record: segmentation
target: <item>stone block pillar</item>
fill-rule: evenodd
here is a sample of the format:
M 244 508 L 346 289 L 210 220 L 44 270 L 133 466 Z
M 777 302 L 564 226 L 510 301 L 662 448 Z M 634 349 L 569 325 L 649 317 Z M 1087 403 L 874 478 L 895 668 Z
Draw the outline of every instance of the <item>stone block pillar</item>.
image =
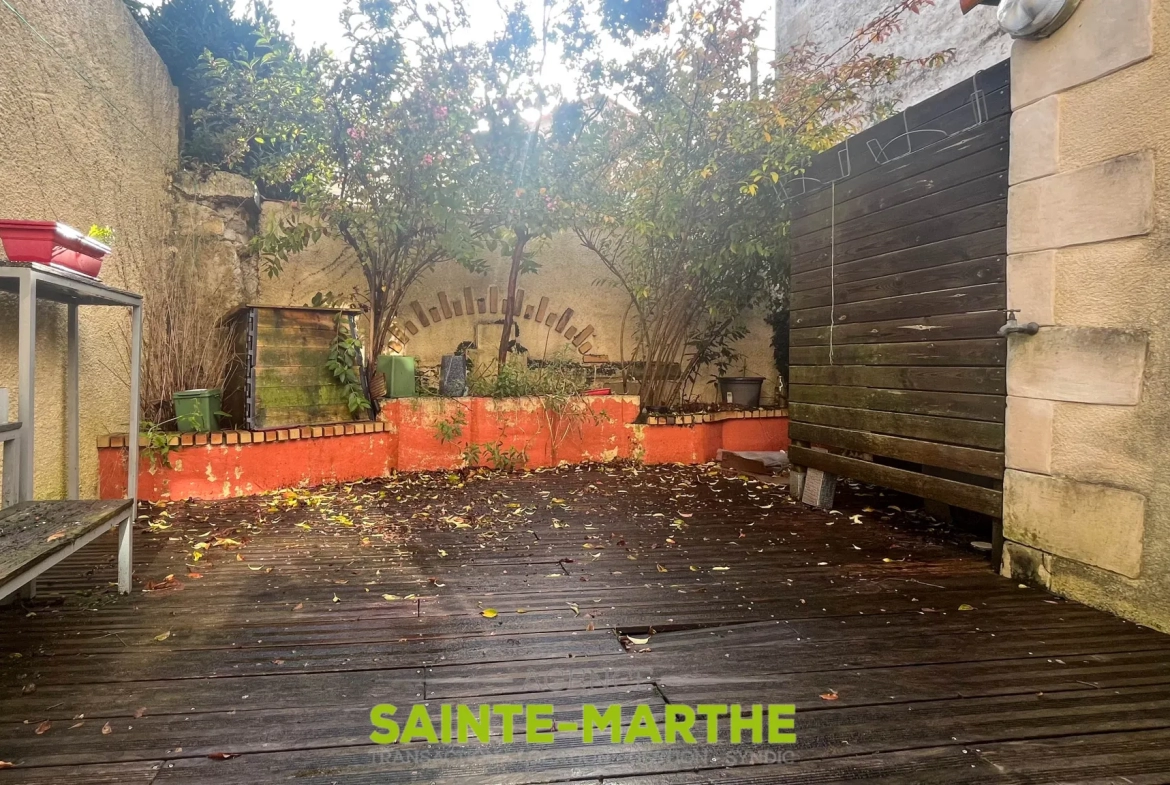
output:
M 1170 460 L 1165 442 L 1170 435 L 1170 154 L 1170 113 L 1165 90 L 1170 81 L 1170 0 L 1084 0 L 1071 21 L 1048 40 L 1015 43 L 1012 54 L 1013 103 L 1008 230 L 1008 301 L 1021 321 L 1041 324 L 1038 334 L 1009 337 L 1003 573 L 1162 628 L 1170 630 Z

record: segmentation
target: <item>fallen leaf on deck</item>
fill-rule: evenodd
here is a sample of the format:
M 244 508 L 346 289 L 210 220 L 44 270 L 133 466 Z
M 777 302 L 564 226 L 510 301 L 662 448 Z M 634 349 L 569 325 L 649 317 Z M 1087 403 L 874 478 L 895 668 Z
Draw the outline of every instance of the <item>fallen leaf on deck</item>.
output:
M 565 604 L 567 604 L 574 612 L 575 617 L 580 615 L 580 612 L 578 604 L 573 602 L 569 602 Z
M 104 735 L 110 735 L 113 731 L 112 727 L 108 721 L 101 727 L 101 733 Z
M 961 604 L 958 608 L 959 611 L 972 611 L 976 609 L 968 604 Z
M 384 600 L 393 601 L 402 599 L 402 597 L 398 595 L 392 594 L 383 594 L 382 596 Z
M 11 762 L 7 761 L 0 760 L 0 769 L 5 769 L 14 768 L 15 764 Z
M 52 542 L 65 536 L 65 532 L 58 532 L 49 536 L 46 541 L 48 542 Z
M 30 683 L 23 686 L 21 692 L 22 695 L 28 695 L 34 693 L 36 690 L 36 683 Z
M 193 579 L 201 579 L 204 577 L 201 573 L 195 572 L 189 572 L 187 575 L 188 578 Z
M 626 637 L 628 641 L 632 644 L 641 646 L 648 644 L 650 638 L 649 636 L 643 637 L 639 637 L 628 635 Z
M 216 752 L 218 753 L 212 753 L 207 756 L 209 759 L 221 761 L 230 759 L 238 756 L 240 754 L 232 753 Z
M 335 603 L 339 603 L 340 601 L 339 597 L 335 594 L 334 594 L 331 600 Z
M 160 642 L 167 640 L 171 634 L 170 630 L 165 632 L 158 635 L 154 636 L 154 640 Z
M 293 611 L 298 611 L 302 610 L 304 606 L 303 601 L 302 603 L 298 603 L 295 607 L 294 605 Z
M 70 726 L 69 729 L 70 730 L 78 728 L 84 725 L 86 723 L 83 721 L 79 721 Z
M 494 618 L 498 616 L 498 613 L 495 609 L 487 608 L 482 610 L 480 615 L 486 618 Z
M 669 572 L 668 571 L 668 569 L 664 567 L 664 566 L 660 564 L 656 564 L 656 568 L 658 572 L 663 573 Z
M 713 571 L 729 571 L 730 568 L 726 566 L 717 566 L 712 568 Z
M 839 695 L 835 692 L 830 692 L 828 693 L 824 693 L 819 696 L 822 700 L 829 701 L 835 701 L 839 699 Z
M 855 524 L 862 524 L 863 522 L 862 516 L 859 514 L 850 517 L 850 521 Z
M 52 725 L 51 721 L 45 720 L 38 725 L 34 731 L 36 735 L 42 735 L 51 729 Z
M 133 719 L 139 719 L 145 716 L 147 712 L 147 707 L 140 707 L 134 712 Z

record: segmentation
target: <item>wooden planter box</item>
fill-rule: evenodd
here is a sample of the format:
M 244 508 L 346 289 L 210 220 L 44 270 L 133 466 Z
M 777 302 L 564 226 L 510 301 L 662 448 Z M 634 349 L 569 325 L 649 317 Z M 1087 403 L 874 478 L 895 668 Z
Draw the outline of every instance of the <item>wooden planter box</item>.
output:
M 253 430 L 352 421 L 343 388 L 326 368 L 331 344 L 336 336 L 338 316 L 349 321 L 351 330 L 356 328 L 357 311 L 293 307 L 242 306 L 224 320 L 232 327 L 236 354 L 224 393 L 223 405 L 236 427 Z

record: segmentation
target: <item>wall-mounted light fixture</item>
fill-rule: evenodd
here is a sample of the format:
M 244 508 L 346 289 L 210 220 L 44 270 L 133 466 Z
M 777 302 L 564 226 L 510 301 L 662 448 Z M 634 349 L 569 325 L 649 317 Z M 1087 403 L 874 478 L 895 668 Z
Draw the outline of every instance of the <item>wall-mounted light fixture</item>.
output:
M 1069 20 L 1082 0 L 1000 0 L 997 14 L 1000 28 L 1014 38 L 1033 40 L 1047 38 L 1053 34 Z

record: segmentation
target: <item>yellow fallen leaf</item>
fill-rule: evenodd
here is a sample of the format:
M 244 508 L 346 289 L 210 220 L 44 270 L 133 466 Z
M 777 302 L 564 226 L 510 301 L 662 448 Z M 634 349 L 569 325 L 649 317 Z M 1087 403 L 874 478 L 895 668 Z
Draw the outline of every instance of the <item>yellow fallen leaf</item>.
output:
M 154 636 L 154 640 L 161 642 L 167 640 L 171 634 L 170 630 L 165 632 L 158 635 Z
M 961 604 L 958 608 L 959 611 L 972 611 L 976 609 L 968 604 Z
M 384 600 L 391 601 L 402 599 L 399 595 L 391 594 L 383 594 L 382 596 Z
M 657 571 L 661 573 L 665 573 L 669 570 L 659 563 L 656 566 Z
M 498 616 L 498 613 L 495 609 L 487 608 L 482 610 L 480 615 L 486 618 L 494 618 Z
M 713 571 L 729 571 L 730 568 L 726 566 L 717 566 L 712 568 Z

